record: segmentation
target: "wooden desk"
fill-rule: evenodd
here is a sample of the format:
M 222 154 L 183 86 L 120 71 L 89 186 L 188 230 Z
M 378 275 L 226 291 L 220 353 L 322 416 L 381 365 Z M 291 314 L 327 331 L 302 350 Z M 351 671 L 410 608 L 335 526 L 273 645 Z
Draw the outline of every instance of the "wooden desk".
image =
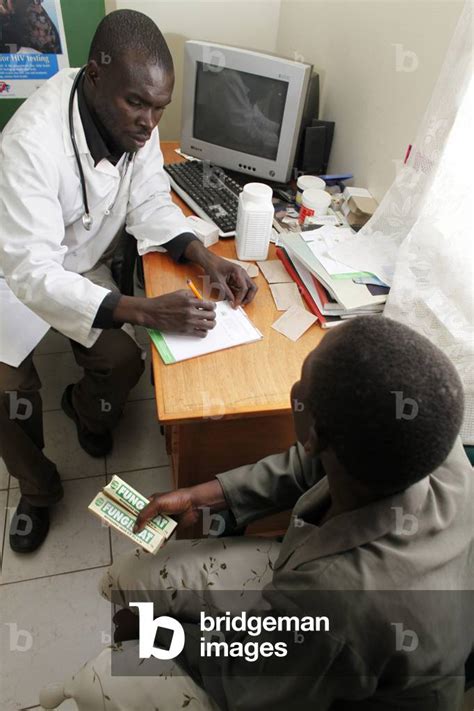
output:
M 154 348 L 152 354 L 158 419 L 165 429 L 168 452 L 171 456 L 174 483 L 177 488 L 208 481 L 217 473 L 245 464 L 252 463 L 269 454 L 285 451 L 295 438 L 290 407 L 290 388 L 299 377 L 304 358 L 320 341 L 324 333 L 319 326 L 313 325 L 298 342 L 294 343 L 272 329 L 271 325 L 281 313 L 276 310 L 271 293 L 261 273 L 256 280 L 259 290 L 253 303 L 246 308 L 247 314 L 264 335 L 261 341 L 172 365 L 165 365 Z M 187 276 L 193 278 L 199 289 L 201 270 L 196 267 L 175 264 L 166 254 L 154 252 L 144 256 L 144 267 L 147 296 L 152 297 L 184 288 Z M 234 240 L 222 240 L 210 249 L 220 256 L 236 258 Z M 282 515 L 254 524 L 254 531 L 282 529 Z M 174 151 L 178 144 L 174 142 L 162 142 L 165 164 L 182 160 Z M 173 199 L 187 215 L 193 213 L 179 197 L 173 194 Z M 272 244 L 268 258 L 276 258 Z M 193 536 L 202 535 L 202 531 L 192 531 Z

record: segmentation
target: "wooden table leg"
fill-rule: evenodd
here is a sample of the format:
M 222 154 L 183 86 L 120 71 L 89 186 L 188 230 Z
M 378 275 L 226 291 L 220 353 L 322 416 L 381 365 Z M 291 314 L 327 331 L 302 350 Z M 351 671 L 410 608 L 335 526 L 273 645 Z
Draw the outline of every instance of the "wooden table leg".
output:
M 166 439 L 171 457 L 174 483 L 176 488 L 190 486 L 210 480 L 216 474 L 243 465 L 253 463 L 268 455 L 285 451 L 296 440 L 291 413 L 280 415 L 234 419 L 208 420 L 170 426 L 166 428 Z M 259 522 L 255 532 L 279 531 L 287 525 L 288 515 L 279 514 L 278 517 L 268 517 L 268 523 Z M 202 524 L 191 531 L 179 533 L 179 537 L 202 537 L 204 533 Z

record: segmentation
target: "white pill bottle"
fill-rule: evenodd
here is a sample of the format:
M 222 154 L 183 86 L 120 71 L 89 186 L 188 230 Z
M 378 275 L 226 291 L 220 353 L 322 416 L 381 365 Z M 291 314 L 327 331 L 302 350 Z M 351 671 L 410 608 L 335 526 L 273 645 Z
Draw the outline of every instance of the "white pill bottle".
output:
M 236 248 L 238 259 L 243 260 L 263 260 L 267 258 L 270 241 L 274 211 L 272 200 L 272 188 L 262 183 L 247 183 L 240 194 L 236 230 Z

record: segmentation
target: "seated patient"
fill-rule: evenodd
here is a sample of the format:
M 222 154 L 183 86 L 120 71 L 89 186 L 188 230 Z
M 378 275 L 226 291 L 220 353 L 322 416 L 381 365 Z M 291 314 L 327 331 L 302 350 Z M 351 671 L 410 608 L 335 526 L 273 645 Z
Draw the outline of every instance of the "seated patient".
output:
M 155 602 L 154 616 L 166 614 L 183 621 L 187 643 L 180 657 L 172 662 L 138 659 L 137 641 L 126 641 L 104 651 L 57 691 L 43 692 L 42 703 L 49 709 L 66 697 L 74 697 L 81 710 L 167 711 L 181 708 L 241 710 L 294 709 L 457 711 L 463 699 L 464 664 L 473 646 L 472 616 L 464 596 L 472 590 L 473 524 L 472 487 L 473 473 L 458 436 L 463 414 L 463 388 L 452 364 L 437 347 L 407 327 L 384 317 L 359 317 L 331 331 L 304 362 L 301 377 L 291 393 L 298 442 L 286 452 L 222 474 L 206 484 L 154 496 L 137 521 L 138 528 L 159 511 L 176 515 L 182 528 L 197 521 L 205 507 L 208 513 L 228 510 L 239 527 L 269 513 L 293 507 L 292 521 L 283 540 L 250 536 L 171 541 L 155 557 L 139 551 L 116 561 L 102 580 L 102 593 L 127 608 L 139 589 L 142 599 Z M 250 665 L 242 658 L 217 659 L 211 675 L 193 643 L 203 599 L 202 595 L 185 596 L 187 590 L 206 592 L 206 602 L 223 611 L 233 606 L 222 602 L 222 590 L 240 591 L 232 612 L 259 609 L 278 615 L 315 614 L 318 610 L 329 618 L 330 630 L 316 633 L 307 653 L 298 653 L 293 633 L 288 639 L 288 654 L 282 667 L 262 655 Z M 125 677 L 110 674 L 113 655 L 129 660 Z M 243 632 L 235 633 L 235 641 L 262 641 Z M 312 601 L 311 611 L 304 612 L 304 595 Z M 141 664 L 152 676 L 135 676 Z M 161 591 L 173 591 L 164 607 Z M 119 630 L 122 640 L 136 635 Z

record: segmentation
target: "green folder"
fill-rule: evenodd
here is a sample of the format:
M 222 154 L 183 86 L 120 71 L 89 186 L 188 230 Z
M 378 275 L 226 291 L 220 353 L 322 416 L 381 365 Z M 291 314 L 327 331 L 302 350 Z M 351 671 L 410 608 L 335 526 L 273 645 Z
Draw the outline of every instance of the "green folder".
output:
M 172 364 L 176 362 L 176 361 L 167 344 L 162 334 L 158 330 L 148 329 L 147 330 L 153 342 L 165 364 Z

